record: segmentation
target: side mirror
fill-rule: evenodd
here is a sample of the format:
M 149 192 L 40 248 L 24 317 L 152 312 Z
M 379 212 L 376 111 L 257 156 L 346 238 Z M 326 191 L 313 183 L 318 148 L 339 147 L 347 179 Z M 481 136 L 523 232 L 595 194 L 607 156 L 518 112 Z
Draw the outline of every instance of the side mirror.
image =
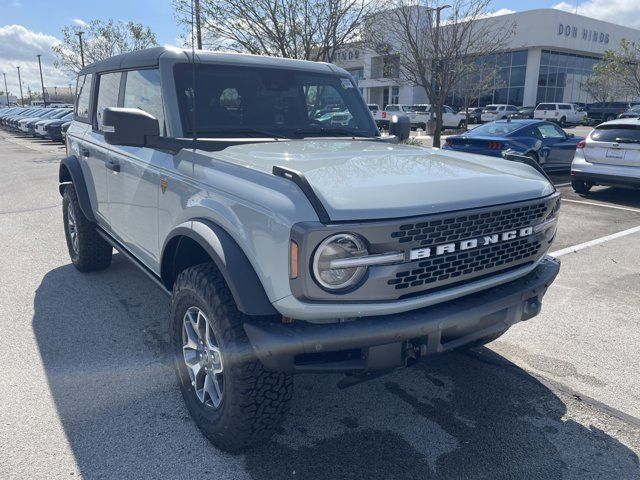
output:
M 105 140 L 108 144 L 124 146 L 143 147 L 147 144 L 147 137 L 159 137 L 159 122 L 155 117 L 139 109 L 131 108 L 105 108 L 103 112 L 103 131 Z
M 567 138 L 574 138 L 575 136 L 575 134 L 573 133 L 568 133 L 567 136 Z
M 410 119 L 407 115 L 401 114 L 393 114 L 390 121 L 389 130 L 389 134 L 398 137 L 400 141 L 403 141 L 409 139 L 411 130 L 411 124 Z

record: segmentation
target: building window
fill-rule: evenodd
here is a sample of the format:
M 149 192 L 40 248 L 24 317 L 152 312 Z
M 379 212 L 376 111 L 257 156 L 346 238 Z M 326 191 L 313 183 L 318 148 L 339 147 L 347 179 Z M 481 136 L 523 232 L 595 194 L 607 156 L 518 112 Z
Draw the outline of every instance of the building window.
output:
M 600 58 L 547 50 L 543 50 L 538 80 L 537 103 L 552 102 L 589 102 L 588 94 L 582 91 L 581 85 L 586 77 L 591 74 L 594 66 Z
M 399 78 L 399 65 L 400 59 L 399 55 L 384 55 L 386 56 L 373 57 L 371 60 L 371 78 L 375 79 L 384 78 Z
M 391 94 L 390 103 L 393 104 L 398 104 L 399 102 L 399 87 L 392 87 L 391 90 Z

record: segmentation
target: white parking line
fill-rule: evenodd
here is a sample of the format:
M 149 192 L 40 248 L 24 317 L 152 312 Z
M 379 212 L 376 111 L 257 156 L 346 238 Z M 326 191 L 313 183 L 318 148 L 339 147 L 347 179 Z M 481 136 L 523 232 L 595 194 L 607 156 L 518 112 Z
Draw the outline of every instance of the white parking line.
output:
M 555 187 L 562 187 L 571 185 L 571 183 L 569 182 L 565 182 L 567 183 L 554 184 Z
M 607 242 L 612 240 L 636 233 L 640 232 L 640 225 L 632 228 L 596 239 L 573 246 L 569 247 L 553 252 L 549 253 L 549 255 L 555 257 L 559 257 L 569 253 L 573 253 L 583 249 Z
M 562 198 L 562 202 L 582 204 L 590 205 L 608 208 L 627 211 L 638 213 L 640 213 L 640 209 L 632 208 L 628 207 L 624 207 L 613 205 L 604 204 L 593 202 L 585 201 L 581 201 Z

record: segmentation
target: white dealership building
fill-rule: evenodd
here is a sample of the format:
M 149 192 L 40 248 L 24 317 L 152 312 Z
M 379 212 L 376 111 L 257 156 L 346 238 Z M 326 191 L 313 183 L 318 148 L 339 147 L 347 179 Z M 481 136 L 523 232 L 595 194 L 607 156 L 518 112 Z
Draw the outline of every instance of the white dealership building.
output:
M 487 64 L 498 66 L 502 80 L 500 87 L 475 100 L 474 105 L 483 106 L 492 103 L 507 103 L 520 106 L 533 105 L 543 102 L 589 102 L 593 101 L 581 87 L 581 83 L 606 50 L 617 49 L 622 38 L 640 43 L 640 30 L 630 28 L 555 9 L 536 9 L 480 20 L 495 23 L 497 28 L 503 28 L 506 22 L 515 26 L 515 33 L 510 36 L 508 45 L 504 52 L 486 58 Z M 414 104 L 427 102 L 424 90 L 400 81 L 400 70 L 397 63 L 393 64 L 393 56 L 383 56 L 358 48 L 351 48 L 341 52 L 335 63 L 351 72 L 367 102 L 378 104 L 381 108 L 390 103 Z M 457 91 L 446 103 L 458 106 L 462 104 L 463 92 Z M 618 100 L 640 100 L 626 98 Z M 394 28 L 390 21 L 389 28 Z

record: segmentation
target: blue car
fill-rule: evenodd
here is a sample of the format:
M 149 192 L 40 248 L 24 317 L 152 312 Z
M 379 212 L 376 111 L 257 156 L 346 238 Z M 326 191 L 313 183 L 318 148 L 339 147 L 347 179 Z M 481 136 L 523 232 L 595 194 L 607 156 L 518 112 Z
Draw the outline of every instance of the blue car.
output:
M 561 170 L 569 170 L 574 156 L 577 144 L 585 139 L 568 133 L 554 123 L 539 120 L 521 119 L 510 119 L 491 122 L 480 126 L 463 134 L 447 137 L 443 149 L 500 157 L 504 151 L 508 151 L 528 156 L 548 169 Z

